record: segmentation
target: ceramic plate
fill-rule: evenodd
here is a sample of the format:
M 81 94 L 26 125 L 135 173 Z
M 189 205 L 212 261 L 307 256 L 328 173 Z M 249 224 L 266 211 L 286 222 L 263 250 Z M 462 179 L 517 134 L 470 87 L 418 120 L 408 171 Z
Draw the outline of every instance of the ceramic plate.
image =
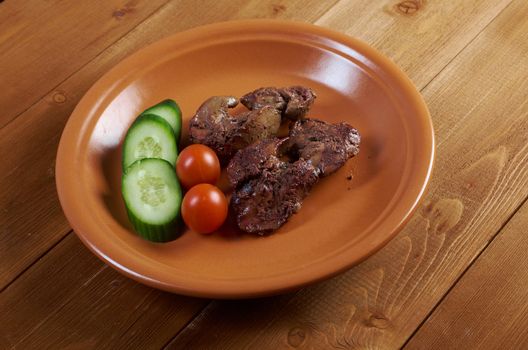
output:
M 353 38 L 320 27 L 299 23 L 258 20 L 215 24 L 176 34 L 144 48 L 121 62 L 101 78 L 84 96 L 72 114 L 62 135 L 57 157 L 56 170 L 57 187 L 63 209 L 75 232 L 88 248 L 108 264 L 135 280 L 160 289 L 187 295 L 221 298 L 243 298 L 282 293 L 329 277 L 350 268 L 378 250 L 392 238 L 409 218 L 423 194 L 432 168 L 434 144 L 431 120 L 423 100 L 411 82 L 394 63 L 366 44 Z M 216 234 L 205 236 L 186 230 L 178 240 L 163 244 L 146 242 L 134 233 L 127 219 L 120 192 L 121 164 L 121 145 L 128 127 L 142 110 L 166 98 L 173 98 L 181 105 L 184 119 L 185 140 L 189 120 L 202 102 L 212 95 L 241 95 L 258 87 L 304 85 L 314 89 L 318 97 L 308 116 L 331 122 L 348 122 L 357 128 L 362 136 L 361 152 L 336 173 L 320 181 L 305 200 L 302 209 L 274 234 L 264 237 L 237 233 L 234 227 L 227 225 Z

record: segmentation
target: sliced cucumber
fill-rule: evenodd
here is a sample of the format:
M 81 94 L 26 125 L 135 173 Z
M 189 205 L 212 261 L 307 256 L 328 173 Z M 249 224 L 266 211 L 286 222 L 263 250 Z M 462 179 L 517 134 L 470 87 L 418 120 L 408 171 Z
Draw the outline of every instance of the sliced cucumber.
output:
M 122 192 L 130 221 L 138 233 L 146 239 L 157 242 L 163 242 L 175 239 L 178 235 L 178 226 L 182 196 L 182 191 L 172 164 L 162 159 L 149 158 L 136 161 L 125 170 L 122 180 Z
M 137 160 L 147 158 L 158 158 L 163 159 L 169 162 L 174 166 L 177 158 L 177 145 L 175 136 L 171 127 L 165 120 L 158 116 L 154 115 L 140 115 L 129 129 L 124 141 L 122 165 L 124 170 Z
M 171 126 L 176 136 L 177 143 L 180 139 L 181 130 L 182 126 L 182 116 L 181 109 L 175 101 L 171 99 L 167 99 L 145 110 L 141 115 L 149 114 L 153 114 L 158 116 L 166 120 Z

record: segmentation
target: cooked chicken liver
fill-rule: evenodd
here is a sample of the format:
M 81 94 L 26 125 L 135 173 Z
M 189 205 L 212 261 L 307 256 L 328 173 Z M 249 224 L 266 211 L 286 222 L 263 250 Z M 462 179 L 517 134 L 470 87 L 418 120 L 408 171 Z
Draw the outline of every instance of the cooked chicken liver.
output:
M 287 88 L 280 89 L 280 93 L 287 102 L 286 108 L 283 112 L 283 116 L 289 119 L 294 121 L 303 119 L 308 112 L 314 102 L 315 98 L 317 97 L 314 91 L 309 88 L 307 88 L 300 86 L 295 86 Z
M 312 89 L 300 86 L 294 86 L 285 88 L 266 87 L 255 90 L 245 95 L 241 99 L 241 103 L 249 109 L 252 110 L 259 109 L 265 106 L 272 106 L 281 112 L 283 117 L 294 121 L 299 120 L 305 117 L 317 96 Z
M 282 225 L 295 213 L 300 209 L 303 200 L 308 194 L 312 187 L 318 180 L 316 169 L 307 161 L 301 159 L 291 163 L 281 162 L 271 169 L 263 169 L 259 176 L 246 181 L 237 187 L 231 199 L 231 206 L 235 213 L 238 225 L 245 232 L 262 234 L 276 230 Z
M 276 88 L 261 88 L 243 96 L 240 101 L 250 110 L 236 115 L 230 115 L 229 110 L 237 106 L 240 100 L 233 96 L 214 96 L 205 101 L 199 108 L 191 120 L 189 133 L 191 142 L 204 144 L 214 149 L 221 160 L 226 161 L 235 154 L 235 152 L 259 140 L 266 139 L 277 135 L 283 119 L 297 120 L 305 117 L 316 96 L 311 89 L 299 86 L 294 86 L 282 89 Z
M 221 159 L 228 160 L 237 150 L 241 149 L 258 140 L 268 138 L 277 134 L 281 121 L 280 113 L 275 109 L 271 107 L 265 107 L 258 110 L 251 111 L 235 116 L 229 114 L 229 109 L 238 105 L 238 99 L 232 96 L 215 96 L 205 101 L 200 107 L 197 112 L 190 121 L 189 134 L 191 143 L 200 143 L 211 147 Z
M 236 151 L 231 143 L 243 120 L 233 117 L 228 113 L 228 109 L 235 107 L 238 103 L 238 99 L 232 96 L 216 96 L 208 99 L 201 105 L 194 117 L 190 121 L 189 135 L 191 143 L 202 143 L 214 149 L 219 157 L 224 157 L 230 155 Z
M 359 153 L 360 135 L 356 129 L 346 123 L 331 124 L 317 119 L 305 119 L 295 122 L 290 132 L 289 141 L 290 150 L 298 157 L 307 160 L 311 160 L 312 164 L 320 170 L 320 176 L 327 176 L 339 169 L 350 158 Z
M 271 106 L 276 109 L 280 111 L 284 111 L 286 107 L 286 101 L 280 93 L 280 89 L 273 87 L 266 87 L 257 89 L 241 97 L 240 102 L 246 107 L 251 110 L 259 109 L 265 106 Z
M 318 120 L 306 119 L 295 123 L 288 138 L 282 139 L 274 138 L 257 142 L 237 152 L 230 162 L 227 170 L 228 178 L 235 189 L 230 202 L 239 226 L 243 231 L 262 234 L 275 230 L 287 221 L 301 206 L 303 200 L 320 177 L 326 176 L 340 168 L 350 158 L 358 153 L 360 138 L 357 130 L 345 123 L 331 124 Z M 291 158 L 283 160 L 288 153 Z
M 227 172 L 228 178 L 233 188 L 237 188 L 238 184 L 259 176 L 265 169 L 270 170 L 278 168 L 282 161 L 279 159 L 280 155 L 279 147 L 284 144 L 287 139 L 272 138 L 255 143 L 237 152 L 230 162 L 227 168 Z

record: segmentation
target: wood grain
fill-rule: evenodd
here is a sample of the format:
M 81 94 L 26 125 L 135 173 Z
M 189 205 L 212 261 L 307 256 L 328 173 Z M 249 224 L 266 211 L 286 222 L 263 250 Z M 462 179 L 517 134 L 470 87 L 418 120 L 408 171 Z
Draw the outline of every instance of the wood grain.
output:
M 9 326 L 3 327 L 0 336 L 0 348 L 7 347 L 29 348 L 47 345 L 82 348 L 159 348 L 202 308 L 204 301 L 165 294 L 140 285 L 107 268 L 72 235 L 60 241 L 70 230 L 63 215 L 55 193 L 54 176 L 54 160 L 59 138 L 67 118 L 82 95 L 99 76 L 133 51 L 168 34 L 200 24 L 242 17 L 262 16 L 263 9 L 268 9 L 268 17 L 316 20 L 332 4 L 313 1 L 313 7 L 306 1 L 287 1 L 288 9 L 283 2 L 241 1 L 215 5 L 210 3 L 199 13 L 193 11 L 196 1 L 181 1 L 170 3 L 86 65 L 0 131 L 0 148 L 14 150 L 7 153 L 3 161 L 7 172 L 0 175 L 0 236 L 0 287 L 6 288 L 0 295 L 0 324 Z M 13 280 L 59 240 L 59 244 L 10 285 Z M 187 14 L 178 21 L 173 19 L 180 14 Z
M 418 87 L 424 87 L 457 54 L 512 0 L 491 1 L 487 0 L 467 1 L 413 0 L 408 1 L 394 0 L 374 2 L 370 0 L 342 0 L 316 22 L 316 24 L 329 27 L 364 40 L 384 53 L 395 61 L 410 77 Z
M 528 250 L 528 205 L 526 202 L 508 224 L 468 271 L 407 345 L 405 349 L 503 349 L 528 349 L 528 334 L 526 330 L 528 323 L 528 262 L 525 255 Z
M 202 6 L 203 10 L 199 14 L 186 9 L 192 9 L 195 2 L 188 0 L 169 4 L 106 50 L 94 60 L 49 93 L 16 121 L 0 132 L 0 147 L 18 150 L 9 154 L 4 163 L 9 172 L 0 175 L 0 208 L 6 215 L 0 218 L 0 271 L 0 289 L 8 283 L 70 230 L 63 216 L 56 196 L 54 180 L 54 160 L 60 134 L 67 118 L 82 95 L 96 79 L 112 66 L 138 48 L 176 31 L 211 22 L 236 18 L 260 17 L 265 12 L 272 17 L 314 21 L 325 13 L 322 24 L 338 28 L 343 20 L 338 14 L 354 12 L 356 17 L 371 17 L 394 24 L 394 30 L 407 27 L 399 23 L 408 23 L 408 18 L 393 12 L 387 13 L 387 7 L 357 7 L 355 1 L 340 1 L 335 11 L 330 3 L 291 1 L 276 2 L 241 1 L 215 5 Z M 472 31 L 476 32 L 479 25 L 484 26 L 483 18 L 490 18 L 498 13 L 506 4 L 489 0 L 475 3 L 473 8 L 462 6 L 464 16 L 457 21 L 458 25 L 445 26 L 445 19 L 437 17 L 435 22 L 441 34 L 445 28 L 452 40 L 446 44 L 445 51 L 451 51 L 451 56 L 435 64 L 439 66 L 447 64 L 450 58 L 456 55 L 456 50 L 466 44 L 470 38 L 456 34 L 467 31 L 467 23 L 472 23 Z M 410 51 L 400 59 L 407 62 L 417 58 L 433 61 L 436 53 L 427 51 L 428 43 L 422 41 L 423 50 Z M 394 45 L 393 41 L 398 39 L 391 28 L 384 31 L 388 34 L 387 45 Z M 417 26 L 431 22 L 430 16 L 415 17 Z M 410 66 L 407 72 L 416 81 L 423 70 L 415 72 Z M 369 29 L 376 33 L 380 22 L 371 22 Z M 442 11 L 432 5 L 428 10 L 434 12 Z M 361 25 L 355 28 L 360 33 L 366 30 Z M 32 215 L 27 216 L 30 204 L 33 209 Z M 399 36 L 404 43 L 408 40 L 406 36 Z M 41 128 L 30 127 L 37 123 Z M 435 37 L 429 37 L 429 41 L 434 41 Z M 348 3 L 349 9 L 342 7 Z M 40 152 L 34 152 L 37 146 Z M 174 21 L 176 15 L 180 20 Z M 378 48 L 383 49 L 379 43 Z
M 54 89 L 11 123 L 0 130 L 0 149 L 14 150 L 3 155 L 3 167 L 9 171 L 0 173 L 0 267 L 0 290 L 62 237 L 69 232 L 70 228 L 62 213 L 56 193 L 54 173 L 56 152 L 61 133 L 68 118 L 76 104 L 96 79 L 122 59 L 137 49 L 172 33 L 192 27 L 196 25 L 242 17 L 247 18 L 252 16 L 251 8 L 254 16 L 261 16 L 266 5 L 272 19 L 277 17 L 299 19 L 298 15 L 308 20 L 315 20 L 333 4 L 314 1 L 310 11 L 303 5 L 310 4 L 305 1 L 288 1 L 288 8 L 280 2 L 243 1 L 202 5 L 203 10 L 199 13 L 192 11 L 197 2 L 190 0 L 170 3 L 110 47 L 88 64 Z M 281 10 L 273 11 L 274 6 L 279 6 Z
M 60 242 L 55 249 L 38 262 L 13 284 L 0 294 L 0 323 L 2 327 L 0 334 L 0 348 L 38 349 L 50 347 L 60 349 L 74 346 L 79 349 L 125 348 L 150 349 L 158 349 L 164 345 L 176 331 L 184 325 L 203 304 L 204 300 L 184 297 L 162 292 L 139 284 L 123 276 L 98 260 L 87 250 L 75 236 L 71 235 Z
M 0 6 L 0 65 L 2 71 L 0 81 L 0 105 L 2 109 L 0 116 L 0 127 L 5 125 L 90 60 L 153 13 L 169 0 L 129 0 L 79 1 L 73 7 L 70 2 L 54 0 L 50 1 L 27 0 L 23 1 L 8 1 Z
M 263 349 L 292 348 L 312 349 L 346 348 L 391 349 L 401 347 L 428 313 L 528 195 L 528 57 L 528 22 L 521 20 L 528 15 L 528 3 L 516 0 L 435 78 L 423 92 L 433 117 L 439 143 L 436 167 L 427 201 L 403 232 L 379 253 L 347 273 L 327 282 L 303 290 L 269 310 L 257 302 L 250 310 L 244 303 L 215 302 L 174 339 L 168 348 L 181 350 L 190 344 L 202 349 L 216 348 L 233 349 L 258 347 Z M 224 320 L 226 314 L 236 314 L 226 324 Z M 245 316 L 258 314 L 258 319 Z M 206 332 L 213 337 L 200 336 Z M 503 62 L 517 62 L 507 66 Z M 240 329 L 235 334 L 229 329 Z
M 0 294 L 0 323 L 2 327 L 0 347 L 18 345 L 22 348 L 57 344 L 61 347 L 100 348 L 160 347 L 205 305 L 203 301 L 164 294 L 139 285 L 106 268 L 71 235 L 60 241 L 70 231 L 55 196 L 53 164 L 58 140 L 66 119 L 81 96 L 99 76 L 131 52 L 170 33 L 205 23 L 236 18 L 267 17 L 313 21 L 364 38 L 397 61 L 422 89 L 447 65 L 451 64 L 423 91 L 433 114 L 440 144 L 435 180 L 427 203 L 403 233 L 380 253 L 347 274 L 297 293 L 263 300 L 235 302 L 214 302 L 170 344 L 171 348 L 271 348 L 327 348 L 331 347 L 392 348 L 402 345 L 440 297 L 526 196 L 526 120 L 526 47 L 518 44 L 526 43 L 526 6 L 519 1 L 509 8 L 464 51 L 458 54 L 511 1 L 387 1 L 382 4 L 362 1 L 340 1 L 336 4 L 316 1 L 254 1 L 212 2 L 171 1 L 88 63 L 88 54 L 79 69 L 56 87 L 43 89 L 45 96 L 0 131 L 0 149 L 9 149 L 3 162 L 7 171 L 0 176 L 0 290 L 56 243 L 61 242 Z M 501 63 L 511 60 L 519 62 L 517 74 Z M 39 70 L 39 79 L 46 80 L 46 70 Z

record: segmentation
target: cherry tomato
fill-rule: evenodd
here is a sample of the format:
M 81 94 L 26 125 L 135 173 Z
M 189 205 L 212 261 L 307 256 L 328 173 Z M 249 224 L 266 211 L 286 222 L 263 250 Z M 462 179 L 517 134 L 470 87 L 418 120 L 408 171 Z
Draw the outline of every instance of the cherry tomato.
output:
M 183 219 L 187 226 L 196 232 L 206 234 L 211 233 L 218 229 L 224 222 L 227 216 L 228 208 L 227 199 L 221 190 L 215 186 L 208 184 L 198 184 L 190 189 L 184 196 L 181 208 Z
M 215 152 L 210 148 L 204 145 L 198 144 L 194 144 L 185 148 L 178 157 L 176 167 L 176 171 L 181 184 L 187 189 L 188 189 L 197 184 L 204 183 L 215 184 L 220 175 L 220 162 Z

